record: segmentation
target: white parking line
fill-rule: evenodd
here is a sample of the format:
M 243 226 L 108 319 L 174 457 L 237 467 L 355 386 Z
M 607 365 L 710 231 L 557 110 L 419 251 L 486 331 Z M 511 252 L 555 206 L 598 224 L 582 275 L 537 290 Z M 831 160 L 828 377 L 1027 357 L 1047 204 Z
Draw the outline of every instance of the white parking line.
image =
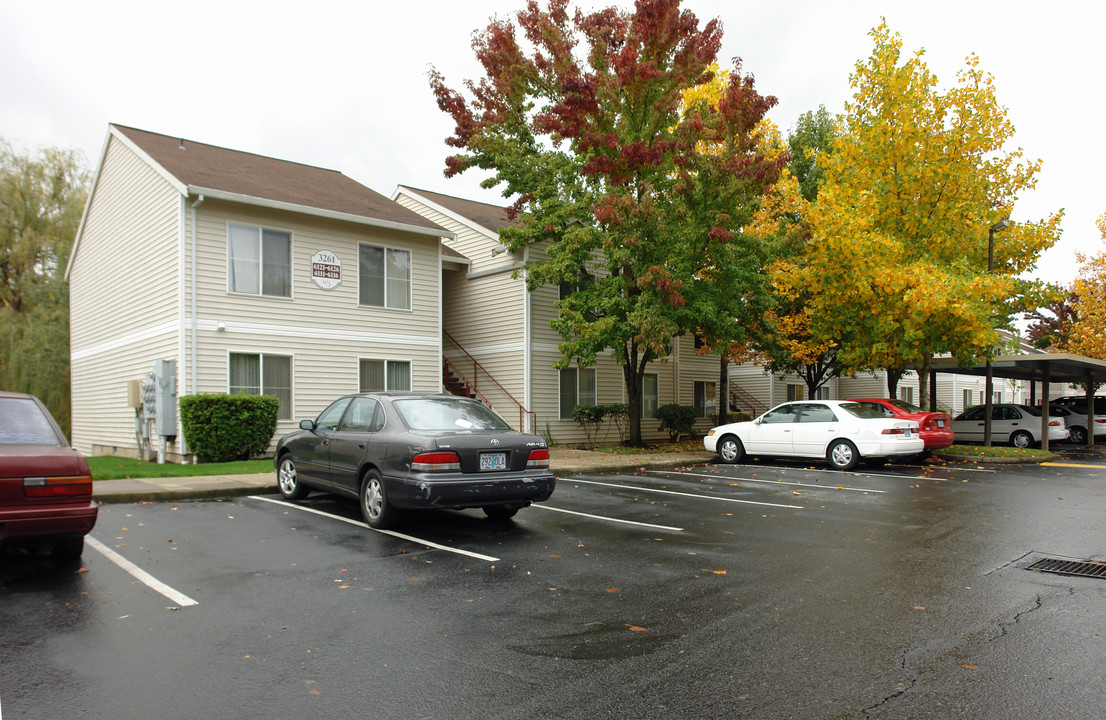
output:
M 767 479 L 739 477 L 731 477 L 723 475 L 670 471 L 653 471 L 659 474 L 674 474 L 682 476 L 699 477 L 721 480 L 732 480 L 740 482 L 749 482 L 779 485 L 797 486 L 810 489 L 840 490 L 882 494 L 888 491 L 852 487 L 823 485 Z
M 248 498 L 280 505 L 344 522 L 363 528 L 430 547 L 490 562 L 497 562 L 499 558 L 447 546 L 393 531 L 372 528 L 365 523 L 285 501 L 259 496 L 250 496 Z
M 804 506 L 744 500 L 708 495 L 704 495 L 622 484 L 618 484 L 584 480 L 574 477 L 564 479 L 565 482 L 589 484 L 650 493 L 674 495 L 684 497 L 703 499 L 725 502 L 792 509 L 803 509 Z
M 531 508 L 541 509 L 586 517 L 606 521 L 664 530 L 677 531 L 682 532 L 684 528 L 647 523 L 591 514 L 538 504 L 531 504 Z
M 86 535 L 86 543 L 144 584 L 163 595 L 181 607 L 198 605 L 197 601 L 163 583 L 90 535 Z

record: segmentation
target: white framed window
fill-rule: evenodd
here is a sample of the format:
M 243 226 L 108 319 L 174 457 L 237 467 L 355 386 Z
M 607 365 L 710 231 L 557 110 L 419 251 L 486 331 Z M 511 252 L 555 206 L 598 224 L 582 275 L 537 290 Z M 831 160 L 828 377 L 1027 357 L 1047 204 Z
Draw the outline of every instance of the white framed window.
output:
M 902 389 L 902 399 L 909 403 L 914 404 L 914 388 L 909 386 Z
M 228 359 L 228 385 L 230 394 L 239 393 L 276 396 L 279 402 L 278 420 L 291 420 L 293 416 L 292 399 L 292 358 L 288 356 L 254 353 L 245 353 L 231 352 Z
M 694 382 L 694 405 L 696 412 L 696 416 L 702 418 L 708 417 L 712 414 L 717 412 L 718 405 L 717 402 L 717 382 L 699 381 Z
M 642 393 L 642 418 L 655 418 L 657 415 L 657 410 L 659 403 L 659 386 L 658 375 L 654 373 L 643 374 Z
M 234 223 L 228 223 L 227 262 L 227 288 L 229 292 L 277 297 L 291 297 L 292 289 L 291 252 L 291 232 Z
M 411 391 L 411 362 L 376 359 L 360 359 L 359 364 L 359 392 Z
M 407 310 L 411 309 L 412 280 L 411 275 L 411 251 L 360 243 L 359 248 L 359 304 L 365 306 Z
M 572 419 L 574 407 L 578 405 L 597 405 L 597 389 L 596 370 L 592 368 L 568 368 L 560 371 L 559 408 L 560 419 Z

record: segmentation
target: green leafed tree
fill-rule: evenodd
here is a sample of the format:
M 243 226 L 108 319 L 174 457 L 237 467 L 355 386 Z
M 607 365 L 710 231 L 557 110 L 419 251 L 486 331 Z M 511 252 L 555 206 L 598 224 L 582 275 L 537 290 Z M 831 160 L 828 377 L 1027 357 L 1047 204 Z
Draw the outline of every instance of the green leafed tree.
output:
M 32 154 L 16 152 L 7 142 L 0 141 L 0 389 L 31 393 L 42 399 L 68 436 L 70 425 L 69 327 L 68 288 L 63 276 L 87 195 L 89 176 L 79 152 L 49 148 Z
M 432 70 L 430 80 L 440 108 L 451 115 L 457 127 L 447 143 L 459 151 L 447 160 L 447 176 L 477 167 L 491 173 L 484 186 L 502 186 L 503 196 L 516 198 L 517 225 L 500 231 L 501 241 L 511 249 L 533 248 L 526 276 L 530 287 L 565 283 L 576 289 L 561 301 L 553 326 L 562 335 L 560 367 L 577 357 L 582 365 L 593 364 L 598 354 L 611 348 L 622 366 L 629 410 L 627 443 L 640 445 L 642 380 L 647 363 L 670 352 L 672 339 L 707 322 L 720 328 L 727 309 L 707 302 L 709 277 L 740 279 L 734 263 L 760 263 L 759 255 L 740 250 L 753 239 L 742 233 L 764 191 L 775 181 L 788 158 L 763 154 L 758 137 L 760 121 L 776 99 L 758 94 L 752 79 L 735 66 L 719 103 L 697 102 L 681 113 L 685 90 L 711 82 L 723 31 L 717 20 L 701 23 L 676 0 L 639 0 L 633 13 L 611 7 L 591 13 L 570 9 L 567 0 L 551 0 L 545 10 L 534 0 L 510 20 L 496 20 L 474 36 L 473 45 L 485 76 L 465 83 L 466 94 L 450 88 L 441 74 Z

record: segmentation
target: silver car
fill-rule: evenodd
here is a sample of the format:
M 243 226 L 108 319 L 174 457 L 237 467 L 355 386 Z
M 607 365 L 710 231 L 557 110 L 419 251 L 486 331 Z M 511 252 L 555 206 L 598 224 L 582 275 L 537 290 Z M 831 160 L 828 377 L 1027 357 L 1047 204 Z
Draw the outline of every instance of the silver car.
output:
M 992 408 L 991 429 L 991 442 L 1008 443 L 1016 447 L 1027 448 L 1041 443 L 1041 410 L 1030 406 L 1014 404 L 994 404 Z M 979 405 L 968 409 L 952 420 L 952 427 L 958 442 L 983 442 L 984 438 L 985 405 Z M 1064 418 L 1050 414 L 1048 422 L 1048 438 L 1050 443 L 1068 439 L 1069 433 Z

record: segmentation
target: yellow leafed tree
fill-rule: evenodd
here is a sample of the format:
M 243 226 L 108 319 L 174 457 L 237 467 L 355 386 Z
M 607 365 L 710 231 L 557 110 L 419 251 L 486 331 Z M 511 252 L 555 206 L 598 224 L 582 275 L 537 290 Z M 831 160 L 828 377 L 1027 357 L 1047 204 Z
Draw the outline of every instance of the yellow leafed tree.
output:
M 1079 253 L 1075 254 L 1081 265 L 1079 274 L 1074 283 L 1076 299 L 1073 304 L 1077 319 L 1071 328 L 1068 350 L 1074 353 L 1094 358 L 1106 360 L 1106 251 L 1102 251 L 1089 257 Z M 1106 240 L 1106 212 L 1096 221 L 1103 240 Z
M 789 267 L 785 281 L 810 293 L 816 335 L 840 337 L 839 355 L 850 369 L 918 369 L 924 398 L 931 357 L 948 352 L 964 362 L 990 354 L 998 339 L 994 328 L 1005 324 L 1013 313 L 1031 308 L 1040 296 L 1040 285 L 1019 278 L 1058 237 L 1060 213 L 1036 222 L 1019 222 L 993 233 L 989 230 L 1010 217 L 1019 194 L 1032 188 L 1041 162 L 1026 160 L 1021 149 L 1007 150 L 1015 129 L 997 100 L 994 79 L 980 69 L 978 57 L 969 57 L 952 90 L 941 92 L 920 51 L 903 60 L 901 38 L 882 24 L 870 32 L 876 46 L 867 61 L 858 62 L 851 80 L 855 95 L 847 106 L 833 152 L 826 160 L 824 181 L 809 215 L 813 234 L 800 261 Z M 988 273 L 988 236 L 994 240 L 994 273 Z

